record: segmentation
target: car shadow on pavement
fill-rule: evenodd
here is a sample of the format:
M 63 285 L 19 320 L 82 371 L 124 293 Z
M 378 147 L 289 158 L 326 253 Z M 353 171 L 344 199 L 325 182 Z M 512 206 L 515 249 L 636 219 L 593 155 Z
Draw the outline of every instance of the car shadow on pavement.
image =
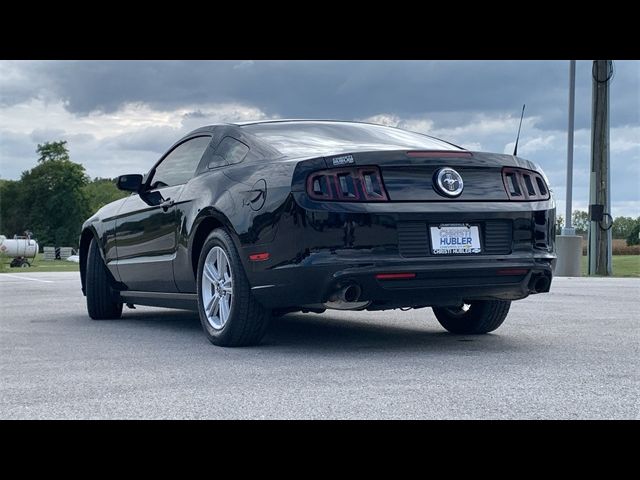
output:
M 140 325 L 144 324 L 144 328 L 156 329 L 160 328 L 178 332 L 199 332 L 201 329 L 198 313 L 187 310 L 151 308 L 147 307 L 138 307 L 133 310 L 129 309 L 125 309 L 121 318 L 112 320 L 101 320 L 100 323 L 113 322 L 116 324 L 130 323 L 133 325 Z
M 533 346 L 508 335 L 498 333 L 485 335 L 453 335 L 443 330 L 433 318 L 431 323 L 426 318 L 424 327 L 418 327 L 408 319 L 406 325 L 396 321 L 387 325 L 378 317 L 369 321 L 364 313 L 361 319 L 340 318 L 327 312 L 321 315 L 294 313 L 272 320 L 262 343 L 249 349 L 265 349 L 270 351 L 281 349 L 285 352 L 294 349 L 302 348 L 306 351 L 361 351 L 392 350 L 396 351 L 419 350 L 450 352 L 496 351 L 501 352 L 512 350 L 522 351 Z M 195 312 L 176 310 L 151 310 L 140 309 L 126 312 L 116 323 L 131 323 L 139 326 L 144 323 L 144 328 L 169 331 L 173 334 L 183 334 L 192 337 L 203 336 L 198 316 Z
M 355 320 L 332 317 L 330 312 L 321 315 L 307 314 L 291 314 L 273 320 L 261 346 L 267 348 L 303 347 L 307 350 L 367 351 L 386 350 L 402 351 L 411 350 L 421 350 L 449 352 L 454 351 L 507 351 L 513 349 L 520 350 L 528 348 L 526 344 L 520 343 L 514 338 L 497 334 L 479 335 L 453 335 L 441 329 L 435 321 L 431 324 L 425 321 L 425 328 L 417 328 L 408 321 L 406 325 L 396 322 L 392 324 L 383 324 L 379 318 L 366 322 L 366 313 L 362 320 Z

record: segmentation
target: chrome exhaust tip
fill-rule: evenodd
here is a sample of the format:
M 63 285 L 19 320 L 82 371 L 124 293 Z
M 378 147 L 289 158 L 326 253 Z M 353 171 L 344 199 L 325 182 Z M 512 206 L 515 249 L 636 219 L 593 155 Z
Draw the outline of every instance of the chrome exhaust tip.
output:
M 369 301 L 362 302 L 358 301 L 362 292 L 361 287 L 355 283 L 350 283 L 335 291 L 323 305 L 327 308 L 341 310 L 352 310 L 361 309 L 369 305 Z
M 551 281 L 549 277 L 543 274 L 538 274 L 540 275 L 533 276 L 529 284 L 529 288 L 532 293 L 544 293 L 549 291 Z

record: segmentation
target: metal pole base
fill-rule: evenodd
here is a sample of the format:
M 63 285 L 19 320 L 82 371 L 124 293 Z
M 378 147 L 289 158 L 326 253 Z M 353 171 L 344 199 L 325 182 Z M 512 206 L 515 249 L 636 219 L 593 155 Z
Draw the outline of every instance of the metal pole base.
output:
M 556 238 L 556 250 L 558 258 L 554 274 L 555 276 L 580 277 L 581 273 L 582 243 L 583 239 L 580 235 L 558 235 Z

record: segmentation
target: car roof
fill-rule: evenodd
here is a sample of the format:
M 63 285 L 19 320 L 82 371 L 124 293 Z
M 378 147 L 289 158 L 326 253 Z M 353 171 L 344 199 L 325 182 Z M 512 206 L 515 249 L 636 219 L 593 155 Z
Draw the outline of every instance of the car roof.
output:
M 291 119 L 278 119 L 256 120 L 237 122 L 222 122 L 220 123 L 207 125 L 199 128 L 190 133 L 210 130 L 218 126 L 231 125 L 241 127 L 252 125 L 267 124 L 283 124 L 288 123 L 292 124 L 303 123 L 325 123 L 348 124 L 354 124 L 378 126 L 389 128 L 396 128 L 401 130 L 405 129 L 389 125 L 385 125 L 377 123 L 353 120 L 321 119 L 311 119 L 305 118 L 297 119 L 293 118 Z M 420 133 L 420 135 L 436 138 L 427 134 Z
M 239 126 L 243 126 L 260 124 L 279 123 L 306 123 L 310 122 L 319 123 L 350 123 L 361 124 L 376 125 L 380 126 L 381 125 L 369 122 L 349 120 L 323 119 L 304 119 L 306 118 L 298 119 L 293 119 L 274 119 L 260 120 L 239 122 L 235 122 L 232 124 Z

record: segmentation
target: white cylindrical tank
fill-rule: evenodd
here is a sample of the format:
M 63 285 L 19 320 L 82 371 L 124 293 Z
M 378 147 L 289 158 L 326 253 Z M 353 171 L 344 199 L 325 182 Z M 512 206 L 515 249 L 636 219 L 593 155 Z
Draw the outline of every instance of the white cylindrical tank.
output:
M 0 253 L 11 258 L 21 257 L 28 258 L 35 258 L 38 251 L 38 245 L 36 241 L 32 239 L 7 239 L 4 235 L 0 235 Z

